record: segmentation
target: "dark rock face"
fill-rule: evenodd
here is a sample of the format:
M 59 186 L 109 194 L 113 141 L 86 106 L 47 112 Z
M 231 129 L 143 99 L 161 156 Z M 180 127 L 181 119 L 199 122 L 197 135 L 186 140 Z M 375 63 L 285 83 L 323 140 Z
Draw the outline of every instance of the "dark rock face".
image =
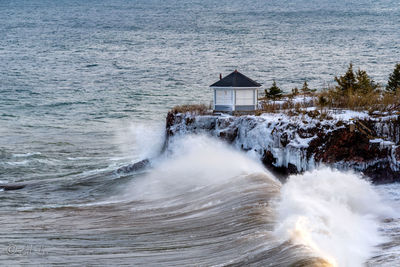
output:
M 233 128 L 235 129 L 230 129 L 227 131 L 220 132 L 219 135 L 220 138 L 225 140 L 230 143 L 231 143 L 236 139 L 238 131 L 238 128 Z
M 282 114 L 267 114 L 260 116 L 198 116 L 187 114 L 173 114 L 169 113 L 167 117 L 167 138 L 177 135 L 204 133 L 221 139 L 244 151 L 253 151 L 258 154 L 264 165 L 273 172 L 281 176 L 285 176 L 312 169 L 321 164 L 345 170 L 354 170 L 362 173 L 376 183 L 400 182 L 400 116 L 372 117 L 350 120 L 334 118 L 319 120 L 315 114 L 296 116 L 289 116 Z
M 170 112 L 168 112 L 166 120 L 166 124 L 167 134 L 168 136 L 172 136 L 174 133 L 175 132 L 171 131 L 171 127 L 175 124 L 175 121 L 177 117 L 174 113 Z
M 270 152 L 272 151 L 266 150 L 268 151 L 264 151 L 264 153 L 262 157 L 262 161 L 265 166 L 269 168 L 273 168 L 275 163 L 276 163 L 276 159 L 272 153 Z
M 386 183 L 399 182 L 400 180 L 400 172 L 393 171 L 390 167 L 390 166 L 387 162 L 383 162 L 381 163 L 379 162 L 366 168 L 363 172 L 363 174 L 371 179 L 374 183 L 379 184 Z
M 309 155 L 314 155 L 316 160 L 326 163 L 334 163 L 340 161 L 350 161 L 361 162 L 373 160 L 378 156 L 380 158 L 388 154 L 387 149 L 380 149 L 376 146 L 370 144 L 368 137 L 361 133 L 356 131 L 352 132 L 346 127 L 331 132 L 325 135 L 320 135 L 311 141 L 307 151 Z
M 286 132 L 282 133 L 280 141 L 282 146 L 285 147 L 290 143 L 290 139 L 289 141 L 288 136 Z
M 274 173 L 279 179 L 283 179 L 292 174 L 298 174 L 299 172 L 296 166 L 290 163 L 289 163 L 287 167 L 279 166 L 275 165 L 277 160 L 276 159 L 271 152 L 271 151 L 267 150 L 269 151 L 264 151 L 264 153 L 261 159 L 261 160 L 265 167 Z
M 382 147 L 380 143 L 371 143 L 367 135 L 359 131 L 351 131 L 349 126 L 333 131 L 326 135 L 321 135 L 317 138 L 312 140 L 307 150 L 307 155 L 314 155 L 316 161 L 328 164 L 328 165 L 340 162 L 344 165 L 346 164 L 351 168 L 362 171 L 364 175 L 368 176 L 376 183 L 400 181 L 400 171 L 392 169 L 389 164 L 392 146 Z M 365 169 L 359 169 L 359 165 L 365 165 Z M 398 146 L 396 150 L 400 148 Z M 398 158 L 396 161 L 400 161 Z
M 396 148 L 398 149 L 395 150 L 395 159 L 398 161 L 400 161 L 400 146 Z

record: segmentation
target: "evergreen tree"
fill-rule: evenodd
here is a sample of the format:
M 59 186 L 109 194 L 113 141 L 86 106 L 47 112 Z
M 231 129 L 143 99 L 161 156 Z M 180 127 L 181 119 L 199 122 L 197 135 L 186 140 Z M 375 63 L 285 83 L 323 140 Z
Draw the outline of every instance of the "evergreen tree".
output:
M 336 88 L 344 93 L 346 93 L 354 89 L 356 85 L 356 79 L 355 75 L 353 71 L 353 66 L 351 62 L 350 64 L 347 71 L 343 76 L 338 76 L 340 77 L 335 76 L 335 80 L 338 84 L 338 86 Z
M 303 94 L 304 99 L 305 101 L 306 96 L 311 94 L 312 93 L 316 91 L 316 89 L 310 89 L 308 86 L 308 84 L 306 80 L 305 80 L 301 89 L 301 90 Z
M 293 97 L 298 95 L 299 93 L 299 89 L 297 87 L 293 87 L 295 88 L 292 88 L 291 92 L 293 92 L 291 94 Z
M 395 68 L 392 74 L 389 76 L 388 85 L 386 86 L 386 90 L 390 91 L 395 92 L 398 90 L 400 90 L 400 63 L 399 63 L 397 64 L 396 64 Z
M 301 91 L 302 91 L 304 95 L 308 94 L 312 91 L 311 90 L 308 86 L 308 84 L 306 80 L 305 80 L 301 89 Z
M 378 84 L 375 83 L 369 76 L 366 71 L 362 70 L 359 69 L 356 74 L 356 83 L 354 86 L 354 90 L 358 92 L 363 94 L 367 94 L 377 89 L 378 88 Z
M 274 80 L 272 85 L 267 92 L 267 89 L 266 91 L 266 96 L 271 99 L 273 100 L 280 99 L 278 98 L 282 97 L 283 91 L 279 88 Z

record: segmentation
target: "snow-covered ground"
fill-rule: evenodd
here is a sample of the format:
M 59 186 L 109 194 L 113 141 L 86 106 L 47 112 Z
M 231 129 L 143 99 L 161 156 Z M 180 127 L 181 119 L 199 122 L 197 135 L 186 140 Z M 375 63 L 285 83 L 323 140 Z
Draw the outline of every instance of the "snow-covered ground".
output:
M 385 159 L 380 158 L 375 161 L 368 161 L 357 159 L 353 162 L 335 162 L 334 167 L 362 170 L 385 161 L 390 162 L 390 168 L 394 171 L 400 171 L 400 163 L 396 155 L 399 145 L 399 126 L 396 121 L 400 119 L 398 115 L 381 114 L 380 117 L 376 114 L 371 115 L 364 111 L 340 110 L 325 110 L 326 115 L 323 120 L 319 116 L 315 116 L 314 107 L 310 107 L 296 115 L 290 115 L 286 112 L 278 113 L 266 113 L 259 115 L 233 116 L 225 114 L 218 116 L 195 116 L 188 113 L 175 115 L 175 120 L 169 129 L 172 135 L 181 135 L 195 133 L 203 133 L 219 137 L 226 140 L 239 149 L 246 151 L 250 156 L 263 159 L 267 152 L 274 158 L 273 165 L 277 167 L 296 168 L 299 172 L 313 169 L 321 163 L 309 148 L 312 141 L 317 138 L 321 140 L 329 134 L 334 135 L 341 129 L 348 131 L 361 131 L 366 133 L 371 144 L 388 153 Z M 369 126 L 365 126 L 366 121 L 370 121 Z

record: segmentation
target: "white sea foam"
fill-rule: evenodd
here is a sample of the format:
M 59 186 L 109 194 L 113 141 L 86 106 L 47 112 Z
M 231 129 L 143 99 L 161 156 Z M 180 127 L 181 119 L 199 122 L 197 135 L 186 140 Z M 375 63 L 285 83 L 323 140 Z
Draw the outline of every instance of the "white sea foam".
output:
M 290 240 L 295 244 L 307 246 L 314 255 L 324 258 L 334 266 L 362 266 L 376 251 L 376 246 L 385 241 L 379 229 L 381 219 L 393 216 L 394 211 L 383 202 L 370 183 L 353 173 L 345 173 L 325 168 L 290 177 L 287 183 L 283 185 L 279 200 L 276 204 L 276 225 L 273 236 L 277 239 L 283 241 Z M 236 182 L 235 178 L 254 173 L 266 173 L 264 167 L 249 155 L 235 150 L 223 143 L 205 136 L 185 136 L 171 139 L 169 149 L 163 157 L 154 163 L 154 169 L 144 176 L 133 180 L 131 185 L 127 186 L 123 199 L 128 200 L 162 201 L 166 206 L 178 196 L 209 186 L 216 186 L 227 183 L 231 185 Z M 272 175 L 267 172 L 268 176 L 274 179 Z
M 296 244 L 306 245 L 319 256 L 323 257 L 335 266 L 362 266 L 367 259 L 373 254 L 376 245 L 384 241 L 378 230 L 379 220 L 384 217 L 393 215 L 393 211 L 385 205 L 369 183 L 352 173 L 346 173 L 324 168 L 300 175 L 292 176 L 282 188 L 281 193 L 281 199 L 278 205 L 278 224 L 275 232 L 277 236 L 289 239 Z
M 21 160 L 23 161 L 19 161 L 5 162 L 5 163 L 12 166 L 21 166 L 28 165 L 30 161 L 31 160 Z
M 155 163 L 155 169 L 142 179 L 136 180 L 129 190 L 129 194 L 137 198 L 158 198 L 175 195 L 206 186 L 218 184 L 240 175 L 245 175 L 257 172 L 266 172 L 263 166 L 258 162 L 249 158 L 244 153 L 236 151 L 220 141 L 203 136 L 186 136 L 186 137 L 175 139 L 171 144 L 172 150 L 167 153 L 164 158 Z
M 12 156 L 16 158 L 20 158 L 29 157 L 37 155 L 41 155 L 41 152 L 29 152 L 27 153 L 13 154 Z
M 142 123 L 138 122 L 133 124 L 117 126 L 114 141 L 120 148 L 122 152 L 130 157 L 135 160 L 141 160 L 145 158 L 150 158 L 155 156 L 159 154 L 165 137 L 164 134 L 164 124 L 151 122 L 149 123 Z

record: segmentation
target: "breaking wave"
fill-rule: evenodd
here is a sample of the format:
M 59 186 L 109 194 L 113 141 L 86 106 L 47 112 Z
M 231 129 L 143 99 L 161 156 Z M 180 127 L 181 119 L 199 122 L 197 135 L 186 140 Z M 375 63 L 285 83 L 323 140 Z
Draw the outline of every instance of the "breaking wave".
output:
M 324 258 L 334 266 L 362 266 L 373 255 L 377 245 L 384 241 L 379 230 L 380 219 L 393 215 L 393 211 L 382 203 L 380 197 L 373 189 L 370 183 L 362 179 L 354 173 L 345 173 L 325 168 L 296 176 L 292 176 L 284 185 L 281 190 L 281 199 L 277 207 L 278 217 L 278 223 L 275 231 L 276 235 L 290 240 L 295 243 L 307 246 L 317 255 Z
M 51 257 L 44 262 L 40 257 L 30 259 L 36 264 L 57 264 L 72 265 L 81 262 L 95 265 L 100 261 L 105 265 L 124 264 L 150 266 L 158 265 L 169 266 L 248 266 L 361 266 L 372 256 L 375 246 L 384 241 L 378 230 L 379 220 L 391 212 L 382 205 L 379 197 L 368 182 L 362 180 L 355 174 L 322 169 L 291 177 L 283 185 L 255 159 L 207 136 L 174 137 L 163 155 L 152 162 L 150 169 L 112 180 L 103 187 L 93 186 L 95 180 L 91 181 L 87 196 L 92 197 L 99 189 L 107 195 L 88 202 L 70 203 L 20 211 L 13 219 L 13 223 L 3 225 L 3 231 L 9 233 L 10 243 L 15 242 L 28 235 L 37 238 L 38 232 L 22 233 L 12 227 L 16 224 L 21 225 L 31 218 L 41 217 L 40 225 L 50 225 L 55 233 L 72 233 L 59 238 L 49 240 L 43 236 L 47 246 L 52 248 L 51 253 L 63 255 L 62 259 L 58 257 Z M 79 184 L 58 187 L 57 195 L 70 195 L 71 190 L 81 190 Z M 10 266 L 15 264 L 15 258 L 9 257 L 3 263 Z
M 226 243 L 231 238 L 228 225 L 241 225 L 247 243 L 245 247 L 238 246 L 237 251 L 230 253 L 231 261 L 204 261 L 205 264 L 224 264 L 228 263 L 247 264 L 249 258 L 257 259 L 254 263 L 261 264 L 271 264 L 285 266 L 289 264 L 348 266 L 362 266 L 373 254 L 375 247 L 384 241 L 378 230 L 380 219 L 390 214 L 391 210 L 382 205 L 380 198 L 369 183 L 353 173 L 345 173 L 325 168 L 292 177 L 283 185 L 258 162 L 222 143 L 204 136 L 189 136 L 171 141 L 169 150 L 164 157 L 154 164 L 154 169 L 145 176 L 134 180 L 125 190 L 124 198 L 143 203 L 150 203 L 163 211 L 163 217 L 174 216 L 174 223 L 191 224 L 208 229 L 207 236 L 221 235 L 222 228 L 226 230 Z M 131 209 L 135 211 L 147 209 L 137 205 Z M 193 234 L 198 231 L 188 226 L 186 229 Z M 204 249 L 213 247 L 211 238 Z M 185 236 L 185 230 L 176 234 Z M 218 226 L 211 224 L 214 219 Z M 246 228 L 250 231 L 246 236 Z M 241 213 L 244 208 L 247 212 Z M 203 255 L 204 251 L 197 256 Z
M 173 140 L 170 145 L 171 149 L 161 158 L 154 162 L 155 167 L 147 176 L 135 180 L 132 185 L 128 190 L 130 195 L 137 199 L 169 197 L 205 187 L 216 186 L 228 182 L 236 177 L 246 175 L 257 173 L 267 173 L 262 165 L 229 147 L 227 145 L 207 137 L 189 136 L 182 139 Z M 269 177 L 277 183 L 273 176 L 268 173 Z

